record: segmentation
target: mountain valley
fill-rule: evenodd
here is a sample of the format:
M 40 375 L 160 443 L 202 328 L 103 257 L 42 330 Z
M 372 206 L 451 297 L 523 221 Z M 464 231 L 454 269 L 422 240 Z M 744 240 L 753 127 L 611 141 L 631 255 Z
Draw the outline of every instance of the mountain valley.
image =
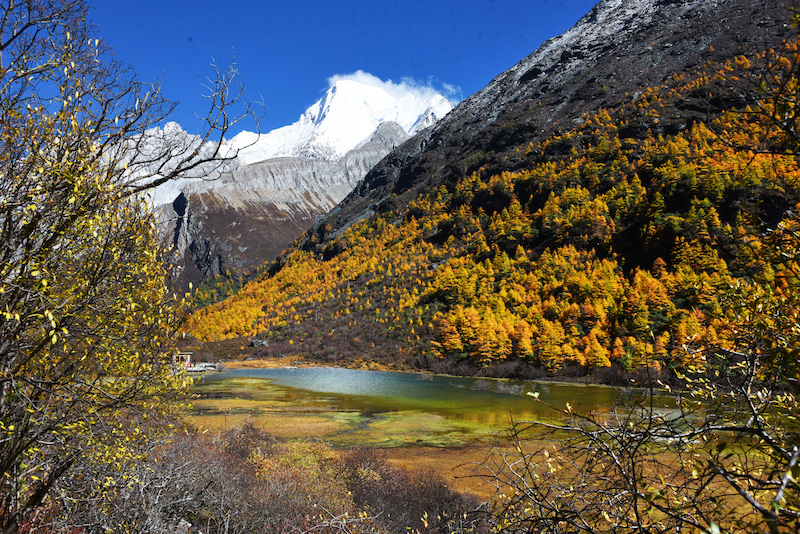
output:
M 699 1 L 604 0 L 564 35 L 555 38 L 462 103 L 436 125 L 399 146 L 366 175 L 352 193 L 256 279 L 227 301 L 195 312 L 190 332 L 206 341 L 263 339 L 262 356 L 291 354 L 324 362 L 378 361 L 445 372 L 537 377 L 592 374 L 600 382 L 642 369 L 668 380 L 667 370 L 691 361 L 688 356 L 726 339 L 727 312 L 716 304 L 725 297 L 723 288 L 745 277 L 759 277 L 773 269 L 767 256 L 754 264 L 741 239 L 764 242 L 763 231 L 784 219 L 796 202 L 794 192 L 778 185 L 761 156 L 735 150 L 713 132 L 735 131 L 755 147 L 760 142 L 751 124 L 735 113 L 747 78 L 757 71 L 718 64 L 742 54 L 753 58 L 790 35 L 788 12 L 776 2 L 756 0 Z M 782 163 L 786 179 L 795 172 L 793 162 Z M 724 78 L 725 69 L 737 69 L 738 77 Z
M 364 10 L 329 2 L 314 6 L 249 1 L 246 10 L 189 0 L 154 10 L 127 3 L 80 0 L 0 0 L 0 184 L 0 529 L 5 534 L 169 533 L 472 534 L 675 532 L 790 534 L 800 532 L 800 7 L 780 0 L 602 0 L 565 32 L 549 40 L 454 107 L 446 98 L 462 91 L 445 82 L 383 81 L 363 70 L 329 77 L 327 91 L 304 96 L 297 86 L 355 64 L 395 76 L 438 68 L 464 83 L 486 84 L 485 56 L 511 49 L 518 59 L 541 41 L 540 27 L 558 28 L 588 1 L 462 5 L 365 3 Z M 192 134 L 177 121 L 185 107 L 117 56 L 111 42 L 133 28 L 128 55 L 176 76 L 214 40 L 250 39 L 239 63 L 217 64 L 203 81 L 209 101 Z M 260 115 L 238 69 L 255 58 L 257 80 L 274 85 L 289 102 L 316 101 L 293 123 L 265 133 L 235 132 Z M 91 17 L 104 8 L 119 25 L 102 33 Z M 157 28 L 158 39 L 142 39 L 144 27 Z M 278 59 L 292 70 L 274 76 Z

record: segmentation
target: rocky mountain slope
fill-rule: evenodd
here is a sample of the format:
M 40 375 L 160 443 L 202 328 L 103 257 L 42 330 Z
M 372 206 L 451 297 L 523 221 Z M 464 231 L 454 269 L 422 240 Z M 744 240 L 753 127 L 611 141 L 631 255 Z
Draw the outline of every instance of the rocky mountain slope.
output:
M 541 139 L 550 132 L 575 126 L 586 112 L 614 106 L 637 99 L 644 88 L 659 84 L 676 73 L 686 72 L 706 63 L 730 58 L 738 54 L 752 54 L 775 46 L 790 34 L 788 11 L 781 0 L 602 0 L 570 30 L 543 43 L 536 51 L 497 77 L 485 88 L 466 99 L 433 128 L 416 136 L 393 152 L 370 172 L 336 212 L 319 223 L 306 238 L 307 246 L 323 247 L 326 240 L 368 212 L 394 209 L 423 192 L 484 166 L 489 173 L 508 169 L 507 156 L 521 145 Z M 683 120 L 671 126 L 680 128 L 705 115 L 706 109 L 687 109 Z
M 452 109 L 452 105 L 441 95 L 428 91 L 404 90 L 403 86 L 381 82 L 367 73 L 358 72 L 350 79 L 335 80 L 324 96 L 306 110 L 297 122 L 258 136 L 250 132 L 243 132 L 231 140 L 232 147 L 239 149 L 239 160 L 246 165 L 278 157 L 291 157 L 337 159 L 370 136 L 382 122 L 395 122 L 407 133 L 413 135 L 434 124 Z
M 377 162 L 412 135 L 432 125 L 453 107 L 439 94 L 419 95 L 376 80 L 361 72 L 366 83 L 349 79 L 336 81 L 322 98 L 308 109 L 296 123 L 259 136 L 244 131 L 229 142 L 229 149 L 238 150 L 237 167 L 212 180 L 189 180 L 176 184 L 169 183 L 156 193 L 157 212 L 165 244 L 171 248 L 170 259 L 176 270 L 176 286 L 186 287 L 222 274 L 241 273 L 272 259 L 343 199 Z
M 698 363 L 709 346 L 733 340 L 738 303 L 758 300 L 759 284 L 784 287 L 793 276 L 775 251 L 792 253 L 800 198 L 800 169 L 793 154 L 782 156 L 774 152 L 796 152 L 798 134 L 775 123 L 770 103 L 788 96 L 793 110 L 797 96 L 768 93 L 797 86 L 797 38 L 790 13 L 772 0 L 667 1 L 643 0 L 604 0 L 569 32 L 544 44 L 540 49 L 461 104 L 432 129 L 405 142 L 377 165 L 345 200 L 257 278 L 225 301 L 196 311 L 188 330 L 205 342 L 257 337 L 264 355 L 290 354 L 325 361 L 378 359 L 446 372 L 528 376 L 610 373 L 598 380 L 616 379 L 617 373 L 648 369 L 657 377 L 671 376 L 662 370 Z M 752 295 L 731 294 L 731 287 L 748 287 Z M 772 47 L 785 57 L 758 57 Z M 747 103 L 766 113 L 741 113 Z M 716 61 L 731 61 L 722 72 Z

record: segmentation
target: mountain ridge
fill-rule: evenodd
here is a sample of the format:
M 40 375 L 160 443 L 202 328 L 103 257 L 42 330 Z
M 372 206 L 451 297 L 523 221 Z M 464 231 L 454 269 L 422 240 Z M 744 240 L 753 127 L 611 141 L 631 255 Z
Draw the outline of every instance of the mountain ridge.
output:
M 330 160 L 319 158 L 279 157 L 239 167 L 233 171 L 224 173 L 214 182 L 194 182 L 186 186 L 174 202 L 157 207 L 161 233 L 167 242 L 176 275 L 176 285 L 184 287 L 218 276 L 240 275 L 273 258 L 350 192 L 352 188 L 381 157 L 409 137 L 396 123 L 382 123 L 370 138 L 338 159 Z
M 466 100 L 435 127 L 403 143 L 372 170 L 352 193 L 262 274 L 230 299 L 195 312 L 191 332 L 207 341 L 258 336 L 263 356 L 285 354 L 356 365 L 370 359 L 457 374 L 480 372 L 501 376 L 574 376 L 596 371 L 608 380 L 644 368 L 650 377 L 673 379 L 667 370 L 691 361 L 709 343 L 724 343 L 729 335 L 724 290 L 746 281 L 772 276 L 781 268 L 769 254 L 769 236 L 779 236 L 778 224 L 795 229 L 794 208 L 800 198 L 795 186 L 800 172 L 792 157 L 784 160 L 734 147 L 717 132 L 731 132 L 751 146 L 780 139 L 765 139 L 758 116 L 735 111 L 758 98 L 758 92 L 737 84 L 735 74 L 759 80 L 745 59 L 729 64 L 735 75 L 724 79 L 717 63 L 744 53 L 755 62 L 764 48 L 781 50 L 782 35 L 789 36 L 788 15 L 777 3 L 758 0 L 719 0 L 711 11 L 702 1 L 661 2 L 605 1 L 580 24 L 599 24 L 624 43 L 622 50 L 644 50 L 632 59 L 620 57 L 615 49 L 578 60 L 575 48 L 551 48 L 558 39 L 497 78 L 489 88 Z M 603 92 L 596 65 L 635 80 Z M 556 75 L 539 79 L 547 65 L 563 69 L 558 87 L 530 100 Z M 620 31 L 607 17 L 622 4 L 631 20 L 615 20 L 628 30 Z M 683 33 L 706 27 L 710 30 L 688 42 Z M 682 42 L 651 49 L 665 39 Z M 589 111 L 593 94 L 603 95 Z M 761 10 L 771 6 L 774 21 Z M 606 66 L 607 57 L 621 58 Z
M 420 191 L 485 166 L 490 172 L 502 168 L 508 150 L 571 124 L 591 108 L 610 107 L 632 99 L 648 87 L 662 82 L 674 73 L 698 67 L 707 62 L 730 58 L 739 53 L 754 53 L 774 46 L 789 34 L 786 8 L 777 0 L 716 0 L 710 3 L 687 0 L 602 0 L 569 30 L 548 40 L 518 63 L 496 77 L 483 89 L 465 99 L 433 128 L 412 138 L 379 163 L 342 203 L 341 209 L 311 230 L 305 241 L 306 246 L 320 247 L 325 240 L 325 228 L 329 226 L 335 232 L 368 210 L 393 209 L 393 196 L 412 197 Z
M 336 205 L 381 158 L 410 137 L 409 133 L 433 123 L 450 110 L 452 105 L 439 94 L 379 80 L 365 73 L 359 73 L 356 79 L 336 79 L 323 97 L 310 107 L 296 123 L 262 135 L 243 132 L 226 144 L 226 150 L 238 152 L 234 168 L 220 173 L 213 180 L 186 180 L 161 186 L 154 197 L 163 241 L 169 252 L 176 286 L 186 288 L 217 276 L 240 275 L 273 258 Z M 173 125 L 170 131 L 179 130 L 178 125 Z
M 342 157 L 349 151 L 368 138 L 382 122 L 396 122 L 407 133 L 412 135 L 432 125 L 452 109 L 452 105 L 440 94 L 430 94 L 427 99 L 409 92 L 394 94 L 368 77 L 366 83 L 350 79 L 335 80 L 324 95 L 307 109 L 296 122 L 261 135 L 243 131 L 230 141 L 231 147 L 239 151 L 239 160 L 245 165 L 279 157 L 320 158 L 334 160 Z

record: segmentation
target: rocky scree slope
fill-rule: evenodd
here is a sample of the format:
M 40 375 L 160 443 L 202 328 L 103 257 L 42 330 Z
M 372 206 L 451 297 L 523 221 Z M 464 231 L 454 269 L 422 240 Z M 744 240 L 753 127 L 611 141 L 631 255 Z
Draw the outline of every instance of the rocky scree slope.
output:
M 301 243 L 304 248 L 321 252 L 328 241 L 354 222 L 375 211 L 403 211 L 409 200 L 482 167 L 490 174 L 510 169 L 505 157 L 520 147 L 580 122 L 583 114 L 635 100 L 643 89 L 659 84 L 676 73 L 683 73 L 711 62 L 722 61 L 740 54 L 754 54 L 776 46 L 790 35 L 789 14 L 784 2 L 777 0 L 602 0 L 570 30 L 543 43 L 536 51 L 494 79 L 487 87 L 464 100 L 434 127 L 413 137 L 384 158 L 337 208 L 312 228 Z M 705 119 L 706 109 L 689 102 L 676 121 L 663 123 L 655 128 L 684 128 L 693 121 Z

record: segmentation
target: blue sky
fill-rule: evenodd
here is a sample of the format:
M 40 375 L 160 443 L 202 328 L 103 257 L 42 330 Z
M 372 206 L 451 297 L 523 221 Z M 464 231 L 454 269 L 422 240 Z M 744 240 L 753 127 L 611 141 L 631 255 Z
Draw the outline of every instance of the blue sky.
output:
M 135 1 L 96 0 L 92 16 L 100 35 L 114 48 L 119 59 L 131 64 L 145 82 L 161 79 L 163 94 L 180 102 L 174 118 L 191 131 L 208 106 L 202 97 L 202 78 L 211 73 L 212 58 L 221 65 L 229 64 L 234 56 L 248 92 L 256 99 L 263 99 L 266 107 L 261 129 L 267 131 L 293 122 L 328 88 L 328 78 L 363 70 L 380 78 L 397 82 L 409 77 L 421 85 L 432 84 L 452 99 L 464 98 L 484 87 L 491 79 L 535 50 L 543 41 L 566 30 L 591 9 L 596 0 L 488 0 L 481 2 L 458 0 L 363 0 L 331 2 L 297 0 L 271 1 L 245 0 L 139 0 Z M 255 129 L 249 122 L 232 132 Z

